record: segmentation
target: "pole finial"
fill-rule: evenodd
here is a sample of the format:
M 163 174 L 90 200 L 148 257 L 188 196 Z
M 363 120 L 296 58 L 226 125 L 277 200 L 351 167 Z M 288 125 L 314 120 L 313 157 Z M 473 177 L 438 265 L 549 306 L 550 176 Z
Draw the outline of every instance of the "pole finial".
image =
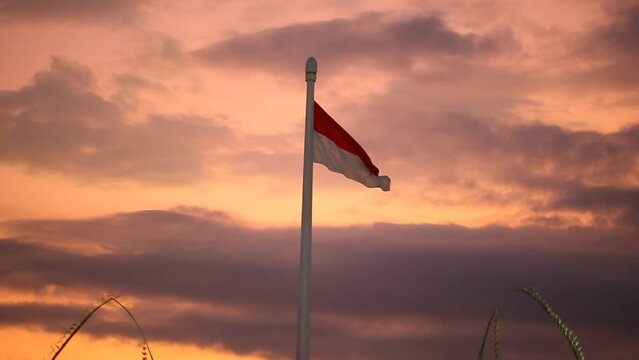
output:
M 317 73 L 317 62 L 315 58 L 313 57 L 309 57 L 307 60 L 305 69 L 306 73 Z
M 314 82 L 316 80 L 317 66 L 317 62 L 315 58 L 310 56 L 307 60 L 305 68 L 306 74 L 306 81 L 310 81 L 309 80 Z

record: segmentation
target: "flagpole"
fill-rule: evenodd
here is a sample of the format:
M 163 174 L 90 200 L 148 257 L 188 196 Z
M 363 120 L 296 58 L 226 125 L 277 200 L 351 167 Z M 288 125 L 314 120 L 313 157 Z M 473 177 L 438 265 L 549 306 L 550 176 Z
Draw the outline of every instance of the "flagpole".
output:
M 316 58 L 308 57 L 305 68 L 307 84 L 304 153 L 302 207 L 301 230 L 300 271 L 300 293 L 298 313 L 297 351 L 296 360 L 309 360 L 310 354 L 310 311 L 311 289 L 311 249 L 312 227 L 313 149 L 314 105 L 314 84 L 316 79 L 317 67 Z

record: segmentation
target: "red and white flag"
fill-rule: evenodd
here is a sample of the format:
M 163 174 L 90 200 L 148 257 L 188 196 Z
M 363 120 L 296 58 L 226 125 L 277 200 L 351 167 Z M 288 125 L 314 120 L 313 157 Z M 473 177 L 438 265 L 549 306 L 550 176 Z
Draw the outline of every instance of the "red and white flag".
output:
M 370 158 L 361 146 L 333 119 L 315 101 L 314 106 L 313 162 L 323 164 L 330 170 L 341 174 L 366 186 L 371 188 L 378 187 L 385 191 L 390 191 L 390 178 L 387 176 L 379 176 L 379 170 L 372 162 Z

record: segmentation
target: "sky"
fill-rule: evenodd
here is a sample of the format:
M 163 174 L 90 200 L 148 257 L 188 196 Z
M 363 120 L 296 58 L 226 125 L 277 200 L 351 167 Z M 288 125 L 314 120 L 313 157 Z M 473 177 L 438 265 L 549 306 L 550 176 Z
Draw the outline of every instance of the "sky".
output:
M 295 358 L 306 58 L 313 55 L 319 63 L 314 97 L 366 150 L 378 168 L 392 179 L 391 192 L 369 189 L 315 164 L 311 354 L 313 359 L 475 359 L 486 324 L 495 306 L 499 306 L 502 357 L 527 360 L 572 358 L 572 352 L 557 328 L 530 298 L 511 290 L 527 286 L 537 289 L 581 339 L 586 357 L 611 360 L 634 359 L 639 350 L 639 38 L 639 2 L 620 0 L 520 0 L 346 1 L 62 0 L 0 0 L 0 352 L 6 360 L 42 359 L 78 316 L 105 294 L 118 294 L 145 331 L 155 359 L 285 360 Z M 120 308 L 107 305 L 88 321 L 58 359 L 140 359 L 141 343 L 135 327 Z

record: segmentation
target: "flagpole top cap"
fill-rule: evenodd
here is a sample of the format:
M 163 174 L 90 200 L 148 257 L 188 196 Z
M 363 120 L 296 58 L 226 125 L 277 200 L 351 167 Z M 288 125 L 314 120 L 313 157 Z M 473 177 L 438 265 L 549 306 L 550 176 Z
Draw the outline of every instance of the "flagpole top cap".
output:
M 307 60 L 305 69 L 306 71 L 306 73 L 317 73 L 317 62 L 315 58 L 313 57 L 309 57 Z

